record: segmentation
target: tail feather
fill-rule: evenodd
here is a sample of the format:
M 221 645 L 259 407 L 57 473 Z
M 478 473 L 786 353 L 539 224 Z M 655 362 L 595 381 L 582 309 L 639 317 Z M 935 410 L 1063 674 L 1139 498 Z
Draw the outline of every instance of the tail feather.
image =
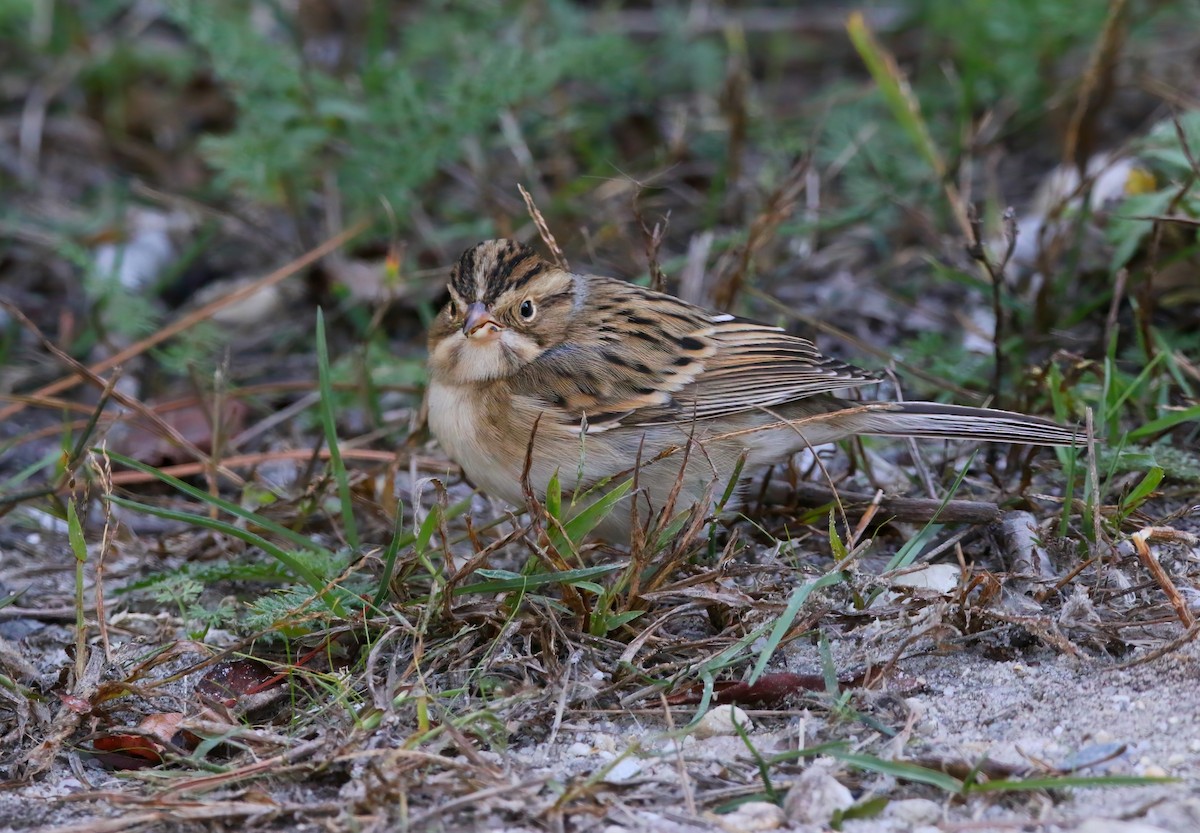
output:
M 885 436 L 975 440 L 1043 445 L 1077 445 L 1083 442 L 1082 432 L 1078 427 L 1060 425 L 1047 419 L 1001 410 L 923 402 L 904 402 L 900 403 L 876 403 L 863 409 L 853 417 L 857 433 Z

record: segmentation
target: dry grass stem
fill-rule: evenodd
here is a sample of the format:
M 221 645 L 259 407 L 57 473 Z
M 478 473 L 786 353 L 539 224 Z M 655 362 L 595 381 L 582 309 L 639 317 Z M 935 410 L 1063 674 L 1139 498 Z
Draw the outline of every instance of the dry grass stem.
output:
M 534 223 L 543 242 L 549 251 L 554 264 L 565 270 L 570 271 L 569 264 L 560 246 L 551 231 L 544 217 L 534 202 L 532 197 L 523 185 L 518 184 L 518 189 L 524 201 L 528 212 Z

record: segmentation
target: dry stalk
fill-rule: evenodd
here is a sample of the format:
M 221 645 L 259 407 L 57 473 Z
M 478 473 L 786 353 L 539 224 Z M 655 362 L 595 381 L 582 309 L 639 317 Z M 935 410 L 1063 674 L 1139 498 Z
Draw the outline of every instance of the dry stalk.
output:
M 780 184 L 768 197 L 762 210 L 752 222 L 745 243 L 737 247 L 724 258 L 719 267 L 713 294 L 713 304 L 718 309 L 727 310 L 732 308 L 746 280 L 752 260 L 762 247 L 772 239 L 780 224 L 791 215 L 805 186 L 809 159 L 805 158 L 796 163 L 784 176 Z
M 1090 57 L 1067 129 L 1064 145 L 1064 163 L 1076 165 L 1082 174 L 1086 169 L 1088 158 L 1092 155 L 1093 126 L 1101 108 L 1108 102 L 1115 88 L 1115 73 L 1127 30 L 1126 24 L 1127 0 L 1110 0 L 1107 17 L 1103 29 Z
M 327 241 L 323 244 L 266 276 L 199 308 L 147 337 L 88 368 L 91 374 L 98 374 L 117 366 L 204 320 L 220 310 L 237 303 L 264 289 L 282 281 L 314 263 L 332 252 L 367 228 L 369 222 L 363 221 Z M 83 380 L 78 374 L 72 374 L 35 391 L 32 395 L 36 397 L 50 396 L 71 388 Z M 7 419 L 24 409 L 25 403 L 16 403 L 0 411 L 0 420 Z
M 633 196 L 633 212 L 641 230 L 646 253 L 650 278 L 650 290 L 663 293 L 666 289 L 666 276 L 661 267 L 659 259 L 659 254 L 666 231 L 669 225 L 669 214 L 660 221 L 655 223 L 652 229 L 648 226 L 637 202 L 641 192 L 640 186 Z
M 107 617 L 104 601 L 104 575 L 107 555 L 115 546 L 116 533 L 119 523 L 112 515 L 112 504 L 108 499 L 101 501 L 104 521 L 101 541 L 95 565 L 94 585 L 95 607 L 98 631 L 106 660 L 111 663 L 113 659 L 109 638 Z M 97 478 L 102 494 L 109 498 L 113 492 L 111 462 L 106 452 L 102 448 L 99 454 L 88 454 L 91 467 Z
M 570 271 L 570 267 L 564 254 L 550 230 L 545 218 L 535 204 L 531 195 L 522 185 L 518 184 L 518 188 L 525 203 L 527 209 L 536 227 L 543 242 L 550 252 L 555 265 L 566 271 Z
M 1163 591 L 1185 629 L 1191 630 L 1196 622 L 1185 599 L 1181 595 L 1173 582 L 1147 544 L 1151 541 L 1185 543 L 1192 546 L 1200 545 L 1200 537 L 1168 527 L 1146 527 L 1133 534 L 1130 540 L 1141 561 Z

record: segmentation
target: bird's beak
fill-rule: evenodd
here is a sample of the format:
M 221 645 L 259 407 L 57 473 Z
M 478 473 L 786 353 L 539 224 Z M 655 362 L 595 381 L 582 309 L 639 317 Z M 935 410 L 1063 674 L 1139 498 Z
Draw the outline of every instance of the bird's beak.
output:
M 477 302 L 467 306 L 465 319 L 462 330 L 464 335 L 469 338 L 483 338 L 500 331 L 502 327 L 492 316 L 491 312 L 485 304 Z

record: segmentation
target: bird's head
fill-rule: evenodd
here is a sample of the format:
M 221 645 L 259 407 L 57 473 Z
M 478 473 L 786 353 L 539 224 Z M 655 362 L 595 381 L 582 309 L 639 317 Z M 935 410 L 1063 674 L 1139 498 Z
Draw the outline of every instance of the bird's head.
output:
M 516 242 L 505 239 L 485 241 L 465 251 L 452 271 L 448 288 L 450 297 L 430 328 L 429 347 L 431 372 L 455 384 L 483 383 L 511 376 L 548 349 L 562 343 L 568 337 L 571 320 L 582 305 L 581 289 L 574 275 L 543 260 L 532 248 Z

